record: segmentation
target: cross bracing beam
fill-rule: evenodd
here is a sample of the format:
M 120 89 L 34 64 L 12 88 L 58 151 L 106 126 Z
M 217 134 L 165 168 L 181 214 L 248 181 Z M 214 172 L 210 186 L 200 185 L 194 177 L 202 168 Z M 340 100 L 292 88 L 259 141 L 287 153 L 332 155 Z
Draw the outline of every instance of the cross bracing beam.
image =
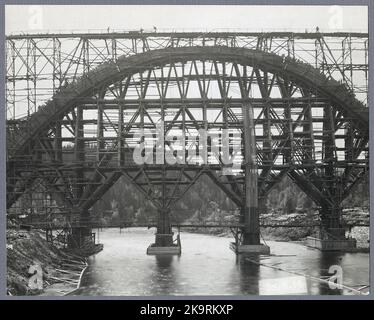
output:
M 70 179 L 67 185 L 60 183 L 61 191 L 75 189 L 75 201 L 82 210 L 89 209 L 122 174 L 128 175 L 142 192 L 157 202 L 163 201 L 169 205 L 181 197 L 184 191 L 177 189 L 183 186 L 190 187 L 202 171 L 208 173 L 236 204 L 241 205 L 243 201 L 244 180 L 242 175 L 244 167 L 241 159 L 238 173 L 230 175 L 217 175 L 223 168 L 220 157 L 209 154 L 210 163 L 204 166 L 200 163 L 175 164 L 171 166 L 154 164 L 144 168 L 141 176 L 136 177 L 139 167 L 133 161 L 132 155 L 137 142 L 133 137 L 144 128 L 153 129 L 163 120 L 166 132 L 174 134 L 177 129 L 179 137 L 196 137 L 199 129 L 215 130 L 219 133 L 224 128 L 241 133 L 243 129 L 242 107 L 247 104 L 254 112 L 259 190 L 261 198 L 286 174 L 292 177 L 319 204 L 330 205 L 328 193 L 323 193 L 324 187 L 332 178 L 339 182 L 344 168 L 347 186 L 353 186 L 367 168 L 367 142 L 368 134 L 367 109 L 350 95 L 348 90 L 332 79 L 328 79 L 314 69 L 295 60 L 286 59 L 267 53 L 254 53 L 247 49 L 189 47 L 160 50 L 118 60 L 86 73 L 78 82 L 69 84 L 27 121 L 8 121 L 8 130 L 13 133 L 15 144 L 13 148 L 8 149 L 8 166 L 11 171 L 28 172 L 42 163 L 54 166 Z M 190 179 L 167 176 L 167 171 L 179 171 L 190 170 Z M 162 199 L 148 192 L 160 185 L 169 190 Z M 166 172 L 155 179 L 148 177 L 153 170 Z M 332 163 L 335 170 L 327 175 L 323 174 Z M 32 148 L 22 149 L 29 141 L 36 141 Z M 244 154 L 243 141 L 239 136 L 240 154 Z M 52 169 L 44 173 L 46 177 L 56 175 Z M 327 108 L 332 112 L 330 118 L 325 117 Z M 171 142 L 165 142 L 165 147 L 172 148 Z M 27 136 L 20 133 L 28 127 Z M 9 179 L 22 179 L 18 174 Z M 333 153 L 326 153 L 326 144 Z M 222 140 L 217 146 L 223 147 Z M 84 159 L 79 156 L 84 152 Z
M 32 34 L 12 35 L 7 37 L 7 79 L 9 83 L 7 87 L 8 110 L 10 117 L 20 117 L 21 113 L 15 109 L 16 95 L 22 92 L 26 95 L 31 107 L 41 104 L 50 97 L 50 88 L 55 92 L 66 80 L 71 81 L 105 61 L 114 60 L 123 55 L 129 56 L 147 51 L 171 47 L 202 46 L 216 46 L 239 47 L 270 52 L 295 58 L 311 64 L 337 79 L 343 79 L 354 92 L 361 95 L 360 99 L 365 102 L 367 93 L 368 65 L 368 33 L 335 33 L 323 34 L 319 32 L 300 33 L 284 32 L 195 32 L 183 33 L 179 32 L 153 33 L 135 31 L 129 32 L 108 32 L 104 33 L 48 34 Z M 34 87 L 34 81 L 50 81 L 50 86 L 46 85 Z M 358 79 L 363 78 L 362 83 L 353 83 L 352 78 Z

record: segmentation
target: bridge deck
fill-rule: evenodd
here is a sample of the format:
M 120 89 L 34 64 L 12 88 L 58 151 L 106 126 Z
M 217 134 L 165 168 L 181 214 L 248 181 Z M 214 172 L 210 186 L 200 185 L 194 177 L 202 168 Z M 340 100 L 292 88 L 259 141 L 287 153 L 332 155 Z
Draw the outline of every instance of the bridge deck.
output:
M 151 223 L 128 223 L 106 224 L 95 223 L 87 224 L 72 224 L 68 226 L 56 225 L 51 224 L 42 222 L 43 223 L 34 223 L 22 225 L 25 227 L 39 228 L 40 229 L 59 230 L 65 228 L 91 228 L 95 229 L 108 228 L 156 228 L 157 224 L 153 222 Z M 244 228 L 244 223 L 217 223 L 213 224 L 207 223 L 203 224 L 199 223 L 171 223 L 172 227 L 179 228 L 236 228 Z M 321 225 L 317 223 L 310 223 L 306 224 L 298 223 L 291 223 L 287 224 L 283 223 L 260 223 L 260 227 L 265 228 L 290 228 L 313 227 L 318 227 Z M 343 226 L 348 228 L 356 226 L 369 227 L 369 223 L 348 223 Z
M 235 31 L 215 32 L 199 31 L 201 32 L 177 32 L 173 31 L 165 32 L 142 32 L 139 30 L 132 30 L 134 31 L 116 32 L 117 31 L 109 32 L 91 32 L 87 33 L 77 32 L 55 33 L 19 34 L 10 35 L 6 36 L 6 40 L 13 40 L 29 38 L 35 39 L 56 38 L 80 38 L 103 39 L 113 39 L 120 38 L 127 39 L 155 37 L 191 38 L 210 37 L 214 38 L 216 37 L 220 38 L 225 37 L 235 37 L 239 36 L 246 37 L 259 37 L 257 36 L 268 37 L 289 38 L 289 37 L 305 39 L 317 39 L 322 37 L 335 37 L 339 38 L 343 37 L 364 38 L 368 38 L 368 33 L 360 32 L 331 32 L 327 33 L 313 32 L 257 32 Z

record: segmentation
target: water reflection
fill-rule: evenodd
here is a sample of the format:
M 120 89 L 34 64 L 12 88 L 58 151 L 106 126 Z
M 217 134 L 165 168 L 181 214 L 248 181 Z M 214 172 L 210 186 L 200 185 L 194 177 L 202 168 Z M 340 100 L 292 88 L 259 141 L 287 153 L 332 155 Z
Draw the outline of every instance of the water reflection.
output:
M 329 279 L 335 273 L 335 266 L 341 269 L 341 264 L 345 253 L 333 252 L 329 253 L 321 252 L 319 262 L 320 268 L 320 272 L 319 277 L 322 279 Z M 343 290 L 337 287 L 335 288 L 327 283 L 323 282 L 319 282 L 319 290 L 320 294 L 327 295 L 341 295 L 343 292 Z M 339 272 L 338 269 L 336 272 Z M 336 275 L 339 276 L 339 274 Z
M 250 261 L 260 262 L 260 258 L 255 256 L 247 256 L 243 255 L 239 256 L 239 254 L 236 258 L 236 263 L 238 267 L 238 271 L 240 276 L 240 290 L 243 294 L 254 295 L 259 295 L 259 283 L 258 279 L 260 279 L 260 266 Z M 252 261 L 247 260 L 249 259 Z
M 156 264 L 160 271 L 162 271 L 166 269 L 170 268 L 171 265 L 174 258 L 174 256 L 170 255 L 157 255 L 155 256 L 156 262 Z
M 153 271 L 149 275 L 146 281 L 149 283 L 149 287 L 151 291 L 150 294 L 155 295 L 162 295 L 162 296 L 170 294 L 170 288 L 176 288 L 177 283 L 176 278 L 175 269 L 173 263 L 174 257 L 167 255 L 162 255 L 160 256 L 154 256 L 150 261 L 156 261 L 153 265 Z M 152 266 L 152 264 L 149 265 Z
M 349 294 L 347 290 L 332 290 L 328 285 L 311 279 L 302 275 L 308 275 L 317 279 L 328 276 L 328 270 L 331 265 L 340 265 L 343 270 L 344 285 L 364 285 L 369 283 L 369 255 L 360 253 L 343 254 L 335 253 L 325 253 L 294 243 L 276 242 L 268 241 L 272 251 L 272 256 L 249 257 L 238 257 L 228 248 L 231 239 L 206 235 L 181 233 L 183 252 L 181 256 L 146 256 L 146 247 L 155 239 L 152 231 L 143 229 L 128 229 L 120 234 L 118 230 L 110 229 L 101 231 L 100 239 L 104 245 L 104 251 L 89 259 L 90 267 L 83 280 L 82 295 L 163 295 L 241 295 L 294 294 Z

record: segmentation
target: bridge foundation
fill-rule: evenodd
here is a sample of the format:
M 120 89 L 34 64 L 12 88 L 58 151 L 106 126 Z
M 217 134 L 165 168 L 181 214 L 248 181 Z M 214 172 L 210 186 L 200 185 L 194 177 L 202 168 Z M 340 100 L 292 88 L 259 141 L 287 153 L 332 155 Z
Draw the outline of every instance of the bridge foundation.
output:
M 333 239 L 318 237 L 307 237 L 307 246 L 318 249 L 322 251 L 351 251 L 356 249 L 356 239 L 351 239 L 347 238 L 341 239 Z
M 181 255 L 181 249 L 179 237 L 177 243 L 174 243 L 173 237 L 174 233 L 173 234 L 170 219 L 170 209 L 164 208 L 158 211 L 158 215 L 157 230 L 155 236 L 155 243 L 151 244 L 147 249 L 147 255 L 161 255 L 165 254 L 170 255 Z
M 67 245 L 68 243 L 68 248 L 80 248 L 85 244 L 94 242 L 92 239 L 92 229 L 93 228 L 89 227 L 90 223 L 90 215 L 88 211 L 82 211 L 78 209 L 74 209 L 73 214 L 74 215 L 79 215 L 79 226 L 75 226 L 71 228 L 71 231 L 69 235 L 68 233 Z
M 260 242 L 260 237 L 259 216 L 258 211 L 256 207 L 245 207 L 241 209 L 241 219 L 245 226 L 243 229 L 241 234 L 242 236 L 240 240 L 238 239 L 233 243 L 230 244 L 230 248 L 237 254 L 270 254 L 270 247 Z
M 341 221 L 341 209 L 337 208 L 335 210 L 331 209 L 322 208 L 320 212 L 322 223 L 321 227 L 319 231 L 315 237 L 307 237 L 307 246 L 313 247 L 318 249 L 322 251 L 348 251 L 356 249 L 357 244 L 356 239 L 352 238 L 347 238 L 345 235 L 345 230 L 342 226 Z
M 92 240 L 92 232 L 91 228 L 87 227 L 75 227 L 73 228 L 72 228 L 67 240 L 68 248 L 74 249 L 77 248 L 81 248 L 85 243 L 93 241 Z

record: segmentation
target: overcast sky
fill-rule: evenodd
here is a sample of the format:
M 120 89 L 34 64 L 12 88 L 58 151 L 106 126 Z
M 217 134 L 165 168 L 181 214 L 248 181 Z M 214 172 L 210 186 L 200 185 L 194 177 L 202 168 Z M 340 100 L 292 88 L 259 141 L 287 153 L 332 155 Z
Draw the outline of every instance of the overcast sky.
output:
M 272 31 L 277 30 L 282 31 L 286 30 L 293 31 L 314 31 L 317 25 L 322 32 L 346 31 L 367 32 L 368 23 L 367 14 L 367 8 L 363 6 L 194 6 L 140 6 L 88 5 L 84 6 L 78 5 L 46 5 L 40 6 L 18 5 L 6 5 L 6 34 L 22 32 L 34 33 L 58 31 L 70 31 L 105 30 L 109 28 L 113 30 L 138 30 L 142 28 L 147 31 L 153 31 L 153 26 L 156 26 L 159 32 L 163 29 L 192 30 L 222 31 L 229 28 L 253 31 Z

